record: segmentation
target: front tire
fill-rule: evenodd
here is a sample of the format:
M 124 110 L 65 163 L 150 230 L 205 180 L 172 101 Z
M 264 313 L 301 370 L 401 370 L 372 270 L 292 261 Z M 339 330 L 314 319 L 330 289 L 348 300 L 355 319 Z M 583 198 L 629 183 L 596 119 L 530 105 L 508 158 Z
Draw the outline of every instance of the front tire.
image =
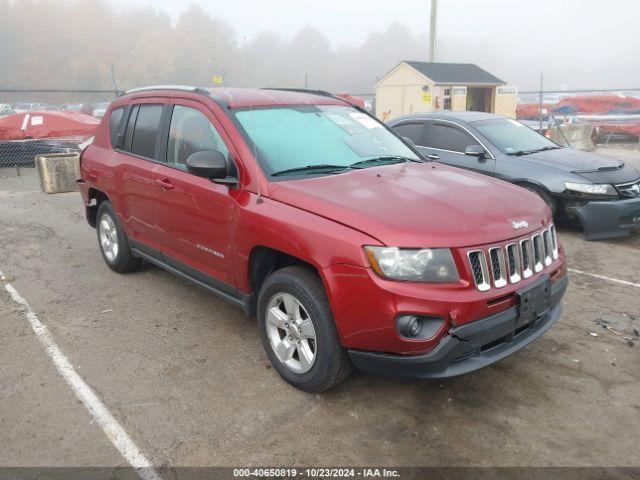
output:
M 294 266 L 276 271 L 266 279 L 260 291 L 258 302 L 258 323 L 264 348 L 273 366 L 284 379 L 298 388 L 311 392 L 321 392 L 335 387 L 349 376 L 353 367 L 346 351 L 341 345 L 322 282 L 316 274 L 302 267 Z
M 123 228 L 114 210 L 109 201 L 103 201 L 99 206 L 96 218 L 96 229 L 101 253 L 106 264 L 114 271 L 120 273 L 124 273 L 132 271 L 138 268 L 141 263 L 141 259 L 134 256 Z

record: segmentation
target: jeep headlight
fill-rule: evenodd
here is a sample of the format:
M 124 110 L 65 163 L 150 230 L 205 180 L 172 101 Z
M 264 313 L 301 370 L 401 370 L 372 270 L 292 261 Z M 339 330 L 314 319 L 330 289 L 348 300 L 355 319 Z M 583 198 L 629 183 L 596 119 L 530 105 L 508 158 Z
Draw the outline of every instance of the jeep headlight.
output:
M 588 184 L 565 182 L 564 185 L 566 189 L 575 192 L 591 195 L 617 196 L 617 192 L 613 186 L 609 184 Z
M 368 259 L 374 271 L 379 275 L 385 278 L 396 280 L 432 282 L 444 283 L 449 282 L 456 282 L 459 278 L 456 266 L 450 250 L 441 248 L 435 249 L 407 249 L 395 247 L 366 246 L 365 251 Z

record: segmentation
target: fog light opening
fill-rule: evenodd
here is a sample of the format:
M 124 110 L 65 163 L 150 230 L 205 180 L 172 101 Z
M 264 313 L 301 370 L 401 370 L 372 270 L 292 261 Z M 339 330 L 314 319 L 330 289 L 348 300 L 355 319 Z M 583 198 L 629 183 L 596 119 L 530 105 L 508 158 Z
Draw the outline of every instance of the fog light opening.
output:
M 397 329 L 401 336 L 407 338 L 425 340 L 433 338 L 440 329 L 444 322 L 443 318 L 435 317 L 431 317 L 415 315 L 400 315 L 397 319 Z

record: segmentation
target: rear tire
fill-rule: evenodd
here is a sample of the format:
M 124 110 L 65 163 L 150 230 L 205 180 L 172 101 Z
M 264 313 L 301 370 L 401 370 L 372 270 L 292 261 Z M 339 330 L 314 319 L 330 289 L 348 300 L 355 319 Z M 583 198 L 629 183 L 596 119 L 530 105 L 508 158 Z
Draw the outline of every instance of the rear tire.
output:
M 547 205 L 551 211 L 552 215 L 555 217 L 557 209 L 557 200 L 552 197 L 548 192 L 539 187 L 529 184 L 520 184 L 520 186 L 534 193 L 540 197 Z
M 298 388 L 310 392 L 321 392 L 335 387 L 349 376 L 353 367 L 346 350 L 341 345 L 322 281 L 316 274 L 303 267 L 293 266 L 276 271 L 265 280 L 259 293 L 257 314 L 260 333 L 264 348 L 273 366 L 284 379 Z
M 96 228 L 101 254 L 106 264 L 114 271 L 120 273 L 124 273 L 132 271 L 138 268 L 143 260 L 134 256 L 129 244 L 128 239 L 120 222 L 117 215 L 109 201 L 103 201 L 99 206 L 96 218 Z

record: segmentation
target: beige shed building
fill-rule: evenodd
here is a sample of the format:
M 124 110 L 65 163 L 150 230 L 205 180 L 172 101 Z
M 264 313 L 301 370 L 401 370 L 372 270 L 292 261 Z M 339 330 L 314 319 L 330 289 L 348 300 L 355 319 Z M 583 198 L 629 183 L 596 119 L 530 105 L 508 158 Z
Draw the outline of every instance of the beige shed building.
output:
M 385 75 L 375 86 L 376 115 L 384 122 L 402 115 L 448 110 L 457 111 L 481 111 L 499 114 L 515 118 L 517 102 L 517 87 L 508 86 L 503 81 L 474 64 L 452 63 L 439 63 L 408 61 L 402 61 Z

